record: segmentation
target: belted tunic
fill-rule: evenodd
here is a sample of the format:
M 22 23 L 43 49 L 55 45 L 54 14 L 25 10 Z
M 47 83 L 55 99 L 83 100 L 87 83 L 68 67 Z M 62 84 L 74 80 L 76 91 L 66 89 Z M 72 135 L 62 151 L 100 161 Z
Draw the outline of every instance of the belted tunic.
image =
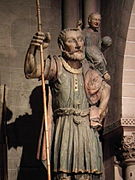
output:
M 49 69 L 45 69 L 45 77 L 50 80 L 50 83 L 52 95 L 52 102 L 54 121 L 55 124 L 54 131 L 52 147 L 52 160 L 54 172 L 76 173 L 80 172 L 85 173 L 93 173 L 98 174 L 102 173 L 102 153 L 101 144 L 99 140 L 99 136 L 97 131 L 90 127 L 89 116 L 89 105 L 87 97 L 85 92 L 84 83 L 83 66 L 79 69 L 74 69 L 69 66 L 62 57 L 53 57 L 46 60 L 46 66 Z

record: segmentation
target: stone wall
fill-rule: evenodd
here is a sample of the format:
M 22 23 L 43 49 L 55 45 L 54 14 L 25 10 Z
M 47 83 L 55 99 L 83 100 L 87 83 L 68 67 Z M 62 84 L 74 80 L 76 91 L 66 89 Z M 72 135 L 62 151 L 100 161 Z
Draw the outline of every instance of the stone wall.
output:
M 108 69 L 111 75 L 111 81 L 110 83 L 112 88 L 111 91 L 111 96 L 109 106 L 109 114 L 107 119 L 106 120 L 105 125 L 104 148 L 104 155 L 105 175 L 106 179 L 114 180 L 115 179 L 119 180 L 123 179 L 119 162 L 118 163 L 115 154 L 117 157 L 116 149 L 118 149 L 119 145 L 120 147 L 121 139 L 123 139 L 123 133 L 125 124 L 122 124 L 123 120 L 122 118 L 123 116 L 124 111 L 122 111 L 122 107 L 124 108 L 123 109 L 127 110 L 127 106 L 124 107 L 122 103 L 123 89 L 122 83 L 123 81 L 123 76 L 125 80 L 125 73 L 123 70 L 123 66 L 125 63 L 124 55 L 125 57 L 125 51 L 128 29 L 131 16 L 131 13 L 133 5 L 134 0 L 123 0 L 115 1 L 117 0 L 111 1 L 103 0 L 101 2 L 102 24 L 102 35 L 108 35 L 112 37 L 113 43 L 112 47 L 108 50 L 106 54 L 108 65 Z M 133 81 L 131 80 L 133 79 L 130 73 L 129 81 Z M 123 154 L 119 154 L 119 160 L 122 155 Z M 127 88 L 127 92 L 131 91 Z M 132 108 L 129 106 L 130 111 Z M 130 45 L 130 49 L 131 51 L 131 47 Z
M 39 100 L 42 100 L 36 95 L 40 92 L 40 87 L 36 87 L 42 83 L 35 80 L 29 80 L 25 79 L 23 70 L 25 55 L 31 39 L 33 35 L 37 30 L 36 19 L 36 12 L 35 5 L 36 1 L 30 0 L 17 0 L 11 1 L 5 0 L 1 0 L 0 3 L 0 70 L 0 84 L 5 84 L 8 90 L 7 101 L 7 107 L 10 111 L 11 115 L 8 121 L 7 129 L 9 145 L 8 150 L 8 169 L 9 180 L 13 180 L 17 179 L 32 179 L 36 178 L 40 179 L 44 178 L 44 172 L 41 164 L 36 159 L 36 155 L 37 141 L 39 133 L 40 125 L 40 121 L 37 117 L 40 112 L 40 104 Z M 49 31 L 52 36 L 52 40 L 48 49 L 45 56 L 50 53 L 53 54 L 58 54 L 59 50 L 57 44 L 57 38 L 58 34 L 61 29 L 61 0 L 41 0 L 41 7 L 42 17 L 43 31 Z M 39 109 L 35 109 L 33 103 L 35 101 Z
M 122 117 L 127 118 L 135 118 L 135 90 L 134 92 L 135 86 L 135 50 L 135 2 L 134 2 L 131 15 L 130 22 L 129 24 L 127 36 L 126 43 L 124 58 L 123 71 L 122 88 Z
M 110 1 L 104 0 L 102 1 L 101 2 L 102 24 L 102 34 L 104 35 L 108 35 L 112 37 L 113 43 L 112 47 L 108 50 L 106 54 L 108 65 L 108 69 L 111 75 L 111 81 L 110 83 L 112 87 L 111 94 L 109 117 L 109 119 L 106 123 L 106 127 L 107 126 L 111 124 L 116 121 L 120 120 L 121 116 L 122 109 L 122 98 L 121 100 L 122 94 L 122 84 L 123 68 L 123 64 L 125 48 L 127 35 L 128 28 L 133 2 L 133 0 L 122 0 L 116 1 L 118 0 Z

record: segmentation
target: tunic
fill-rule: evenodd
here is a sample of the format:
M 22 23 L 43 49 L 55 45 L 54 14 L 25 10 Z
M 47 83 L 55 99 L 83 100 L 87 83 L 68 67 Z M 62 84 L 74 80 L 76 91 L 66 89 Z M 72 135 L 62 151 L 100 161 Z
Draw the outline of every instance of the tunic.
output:
M 73 69 L 64 61 L 62 57 L 56 57 L 51 59 L 51 65 L 46 67 L 55 66 L 51 69 L 55 69 L 52 74 L 45 78 L 50 80 L 50 84 L 52 93 L 54 120 L 55 125 L 54 129 L 54 133 L 52 147 L 52 160 L 54 171 L 55 172 L 77 173 L 80 172 L 84 173 L 85 172 L 98 174 L 102 173 L 102 151 L 101 144 L 99 140 L 99 136 L 97 131 L 91 128 L 89 122 L 89 104 L 86 95 L 84 85 L 84 81 L 83 70 L 82 68 L 78 69 Z

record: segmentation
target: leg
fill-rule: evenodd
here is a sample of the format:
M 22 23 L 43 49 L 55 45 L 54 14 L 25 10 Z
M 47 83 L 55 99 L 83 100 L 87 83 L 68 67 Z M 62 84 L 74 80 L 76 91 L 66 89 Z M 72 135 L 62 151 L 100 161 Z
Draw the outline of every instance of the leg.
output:
M 101 175 L 92 175 L 92 180 L 102 180 L 101 177 Z
M 56 173 L 54 176 L 54 180 L 71 180 L 71 175 L 66 173 L 60 172 L 61 173 Z
M 91 179 L 90 179 L 90 175 L 87 173 L 81 173 L 83 174 L 78 174 L 74 175 L 74 179 L 77 180 L 93 180 Z
M 94 175 L 86 173 L 84 174 L 77 174 L 73 177 L 76 177 L 73 179 L 78 180 L 102 180 L 100 175 Z

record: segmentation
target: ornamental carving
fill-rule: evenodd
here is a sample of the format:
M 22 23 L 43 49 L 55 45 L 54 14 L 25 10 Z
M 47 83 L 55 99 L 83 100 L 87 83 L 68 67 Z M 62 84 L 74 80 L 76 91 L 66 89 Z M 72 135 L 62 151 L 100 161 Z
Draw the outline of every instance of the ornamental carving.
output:
M 124 126 L 135 126 L 135 118 L 121 118 L 121 125 Z
M 135 118 L 131 118 L 133 117 L 129 118 L 122 118 L 119 120 L 115 122 L 104 128 L 104 134 L 110 133 L 112 131 L 120 127 L 135 127 Z
M 125 161 L 126 160 L 131 159 L 135 159 L 135 133 L 133 133 L 130 135 L 124 136 L 122 140 L 122 147 L 120 148 L 122 151 L 122 155 Z

